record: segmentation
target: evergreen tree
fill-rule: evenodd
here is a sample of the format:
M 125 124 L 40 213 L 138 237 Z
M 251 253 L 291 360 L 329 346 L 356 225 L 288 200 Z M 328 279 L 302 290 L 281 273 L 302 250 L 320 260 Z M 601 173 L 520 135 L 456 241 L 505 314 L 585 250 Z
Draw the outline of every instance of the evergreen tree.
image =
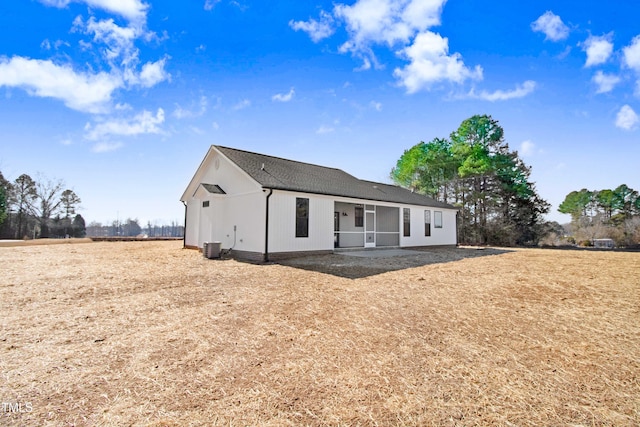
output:
M 81 238 L 86 236 L 86 230 L 85 221 L 83 217 L 79 214 L 77 214 L 74 218 L 72 224 L 72 234 L 71 232 L 72 237 Z
M 497 122 L 487 115 L 477 115 L 463 121 L 457 130 L 451 133 L 449 140 L 437 138 L 428 143 L 422 142 L 404 152 L 391 173 L 391 177 L 396 184 L 407 187 L 445 202 L 452 203 L 460 208 L 459 221 L 459 237 L 462 242 L 485 244 L 515 244 L 536 243 L 542 233 L 543 214 L 548 212 L 549 204 L 537 195 L 534 184 L 529 180 L 531 171 L 518 156 L 516 152 L 512 152 L 504 140 L 504 132 Z

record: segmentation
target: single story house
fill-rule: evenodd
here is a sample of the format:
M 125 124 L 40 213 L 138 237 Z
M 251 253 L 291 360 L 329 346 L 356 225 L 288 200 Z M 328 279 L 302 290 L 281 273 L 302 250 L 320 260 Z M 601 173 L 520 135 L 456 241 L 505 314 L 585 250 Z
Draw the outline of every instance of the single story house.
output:
M 361 180 L 341 170 L 220 146 L 212 145 L 181 198 L 186 210 L 184 244 L 188 248 L 203 248 L 204 242 L 221 242 L 222 250 L 231 250 L 234 257 L 264 261 L 306 254 L 331 253 L 337 248 L 415 247 L 437 245 L 456 246 L 456 207 L 397 186 Z

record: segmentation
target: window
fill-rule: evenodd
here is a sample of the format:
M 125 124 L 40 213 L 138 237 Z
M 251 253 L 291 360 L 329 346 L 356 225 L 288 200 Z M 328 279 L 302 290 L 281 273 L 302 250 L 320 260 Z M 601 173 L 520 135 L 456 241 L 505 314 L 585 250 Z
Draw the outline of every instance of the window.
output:
M 430 210 L 426 210 L 424 211 L 425 231 L 425 236 L 431 236 L 431 212 Z
M 309 198 L 296 198 L 296 237 L 309 237 Z
M 441 228 L 443 227 L 442 212 L 440 211 L 435 211 L 434 214 L 434 227 L 437 228 Z
M 202 203 L 202 207 L 205 208 L 210 206 L 210 202 L 208 201 L 203 201 Z
M 408 208 L 403 208 L 403 218 L 404 232 L 403 236 L 406 236 L 404 237 L 410 236 L 410 209 Z
M 356 206 L 355 209 L 355 227 L 363 227 L 364 225 L 364 210 L 362 206 Z

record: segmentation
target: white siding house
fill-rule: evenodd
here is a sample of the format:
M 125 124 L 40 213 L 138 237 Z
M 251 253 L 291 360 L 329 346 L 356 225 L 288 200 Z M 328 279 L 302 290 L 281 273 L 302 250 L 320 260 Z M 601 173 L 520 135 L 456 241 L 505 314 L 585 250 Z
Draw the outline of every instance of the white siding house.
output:
M 184 247 L 202 248 L 204 243 L 218 241 L 224 250 L 230 250 L 235 257 L 259 260 L 266 260 L 311 253 L 329 253 L 341 248 L 407 247 L 456 245 L 456 209 L 452 206 L 392 185 L 360 180 L 340 170 L 219 146 L 212 145 L 181 198 L 186 210 Z

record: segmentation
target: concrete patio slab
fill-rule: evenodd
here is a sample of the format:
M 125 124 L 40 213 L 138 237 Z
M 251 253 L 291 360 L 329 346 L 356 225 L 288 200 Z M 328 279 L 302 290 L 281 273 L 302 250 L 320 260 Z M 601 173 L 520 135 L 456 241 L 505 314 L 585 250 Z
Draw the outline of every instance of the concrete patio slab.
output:
M 335 253 L 339 255 L 351 256 L 365 258 L 382 258 L 397 257 L 413 255 L 424 255 L 425 252 L 413 250 L 401 249 L 373 249 L 369 250 L 336 252 Z

